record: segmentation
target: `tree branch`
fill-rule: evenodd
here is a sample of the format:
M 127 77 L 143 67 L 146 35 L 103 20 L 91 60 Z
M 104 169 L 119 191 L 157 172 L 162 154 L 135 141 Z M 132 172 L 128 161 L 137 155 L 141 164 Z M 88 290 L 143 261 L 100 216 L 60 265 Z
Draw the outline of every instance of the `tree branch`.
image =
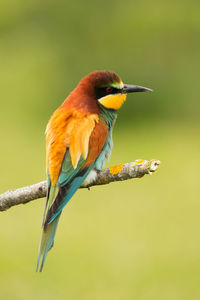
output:
M 144 160 L 137 160 L 134 162 L 124 164 L 120 164 L 109 168 L 104 169 L 98 172 L 97 179 L 91 184 L 86 186 L 81 186 L 81 188 L 90 188 L 91 186 L 108 184 L 115 181 L 121 181 L 133 178 L 140 178 L 146 174 L 151 174 L 156 171 L 159 166 L 160 161 L 155 159 L 150 161 Z M 30 186 L 24 187 L 14 190 L 8 191 L 0 195 L 0 211 L 4 211 L 13 206 L 20 204 L 24 204 L 31 201 L 36 199 L 46 197 L 46 181 L 43 181 L 36 184 Z

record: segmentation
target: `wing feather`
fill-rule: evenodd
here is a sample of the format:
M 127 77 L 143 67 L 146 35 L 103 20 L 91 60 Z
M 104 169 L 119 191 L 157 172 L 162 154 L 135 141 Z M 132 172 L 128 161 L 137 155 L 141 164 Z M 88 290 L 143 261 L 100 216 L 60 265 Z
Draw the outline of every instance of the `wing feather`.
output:
M 57 182 L 66 151 L 69 149 L 72 163 L 74 169 L 76 168 L 81 155 L 86 159 L 86 155 L 88 151 L 89 138 L 95 126 L 99 121 L 98 115 L 94 114 L 86 114 L 74 112 L 65 111 L 62 107 L 54 113 L 47 126 L 46 135 L 47 162 L 47 167 L 52 185 L 55 185 Z M 83 146 L 82 137 L 85 134 L 84 148 Z
M 73 167 L 76 168 L 81 155 L 82 155 L 85 160 L 87 157 L 89 143 L 89 139 L 92 132 L 95 126 L 96 122 L 98 122 L 98 116 L 94 115 L 90 115 L 87 117 L 85 117 L 78 120 L 77 119 L 75 123 L 69 134 L 70 136 L 70 146 L 69 148 Z M 83 140 L 84 138 L 84 142 L 83 144 Z

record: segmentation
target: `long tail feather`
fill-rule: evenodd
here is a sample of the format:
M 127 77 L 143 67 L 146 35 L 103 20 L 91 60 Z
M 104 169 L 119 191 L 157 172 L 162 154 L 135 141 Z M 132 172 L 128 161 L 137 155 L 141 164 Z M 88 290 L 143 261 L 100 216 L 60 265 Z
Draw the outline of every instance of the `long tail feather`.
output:
M 43 230 L 39 248 L 39 253 L 37 265 L 36 272 L 42 272 L 42 271 L 47 254 L 49 250 L 53 247 L 55 235 L 58 223 L 61 213 L 50 223 L 43 227 Z

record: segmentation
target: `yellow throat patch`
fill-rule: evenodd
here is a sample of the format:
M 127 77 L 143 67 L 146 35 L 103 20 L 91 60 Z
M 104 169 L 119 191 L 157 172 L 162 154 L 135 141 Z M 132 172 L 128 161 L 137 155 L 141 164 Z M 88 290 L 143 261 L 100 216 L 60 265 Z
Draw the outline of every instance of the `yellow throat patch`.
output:
M 118 93 L 120 94 L 111 94 L 99 99 L 100 100 L 98 100 L 100 104 L 104 106 L 105 108 L 117 110 L 122 106 L 126 99 L 126 94 L 122 94 Z

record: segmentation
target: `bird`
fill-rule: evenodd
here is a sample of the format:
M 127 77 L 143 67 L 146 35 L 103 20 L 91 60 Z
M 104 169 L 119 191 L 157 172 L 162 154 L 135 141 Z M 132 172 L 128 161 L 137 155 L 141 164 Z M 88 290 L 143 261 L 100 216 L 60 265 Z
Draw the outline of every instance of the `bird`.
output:
M 80 186 L 91 184 L 97 177 L 98 171 L 102 169 L 106 160 L 109 160 L 113 146 L 112 135 L 113 128 L 116 120 L 118 111 L 125 101 L 128 93 L 141 92 L 151 92 L 151 89 L 136 85 L 124 84 L 120 78 L 115 72 L 105 70 L 101 71 L 95 71 L 82 78 L 77 86 L 69 95 L 57 110 L 52 115 L 46 127 L 46 158 L 47 180 L 47 193 L 42 225 L 42 234 L 40 242 L 38 259 L 36 271 L 42 271 L 48 251 L 53 247 L 56 230 L 63 209 Z

